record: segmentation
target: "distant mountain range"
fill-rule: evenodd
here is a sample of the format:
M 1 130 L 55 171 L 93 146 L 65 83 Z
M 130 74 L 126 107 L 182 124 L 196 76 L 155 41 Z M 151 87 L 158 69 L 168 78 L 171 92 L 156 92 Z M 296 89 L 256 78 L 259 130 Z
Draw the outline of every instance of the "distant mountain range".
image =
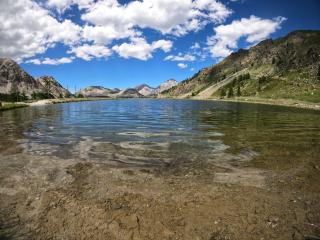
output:
M 142 84 L 135 87 L 135 88 L 141 95 L 146 96 L 156 96 L 160 93 L 169 89 L 177 85 L 178 83 L 177 81 L 173 79 L 168 79 L 170 80 L 165 81 L 155 88 L 151 87 L 150 86 L 146 84 Z
M 247 50 L 242 49 L 237 52 L 232 54 L 216 65 L 206 68 L 200 71 L 192 77 L 181 82 L 177 85 L 161 93 L 159 97 L 168 98 L 188 98 L 203 99 L 236 97 L 234 96 L 244 97 L 279 98 L 288 99 L 286 98 L 315 102 L 320 102 L 320 31 L 295 31 L 282 38 L 275 40 L 265 40 Z
M 16 101 L 23 101 L 29 99 L 58 98 L 64 98 L 74 96 L 66 89 L 55 79 L 51 76 L 45 76 L 35 79 L 30 75 L 21 67 L 17 63 L 10 59 L 4 58 L 0 58 L 0 100 L 9 101 L 13 100 Z M 121 90 L 119 89 L 111 89 L 100 86 L 93 86 L 87 87 L 75 93 L 75 96 L 88 97 L 99 97 L 122 98 L 140 98 L 154 96 L 169 88 L 178 84 L 176 80 L 171 79 L 166 81 L 154 89 L 146 84 L 142 84 L 134 88 L 129 88 Z
M 175 86 L 179 83 L 176 80 L 170 79 L 159 85 L 158 87 L 154 88 L 146 84 L 142 84 L 137 86 L 133 88 L 128 88 L 123 90 L 117 89 L 111 89 L 100 86 L 91 86 L 83 89 L 77 92 L 76 95 L 81 95 L 85 97 L 99 97 L 122 98 L 134 98 L 151 97 L 155 97 L 162 92 L 167 90 L 174 86 Z

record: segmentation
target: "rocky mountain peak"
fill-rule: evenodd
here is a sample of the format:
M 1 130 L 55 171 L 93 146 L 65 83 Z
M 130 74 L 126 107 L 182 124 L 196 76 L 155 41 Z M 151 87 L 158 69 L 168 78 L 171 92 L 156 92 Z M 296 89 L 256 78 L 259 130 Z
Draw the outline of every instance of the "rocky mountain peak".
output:
M 60 83 L 51 76 L 44 76 L 37 79 L 34 78 L 25 71 L 21 66 L 11 59 L 5 58 L 0 58 L 0 94 L 5 98 L 13 92 L 24 96 L 30 98 L 34 97 L 36 95 L 47 96 L 56 98 L 69 96 L 70 92 L 63 88 Z
M 7 95 L 5 94 L 10 94 L 13 89 L 21 94 L 23 94 L 29 97 L 35 92 L 38 92 L 42 90 L 42 85 L 31 76 L 14 61 L 12 59 L 4 58 L 0 58 L 0 94 Z

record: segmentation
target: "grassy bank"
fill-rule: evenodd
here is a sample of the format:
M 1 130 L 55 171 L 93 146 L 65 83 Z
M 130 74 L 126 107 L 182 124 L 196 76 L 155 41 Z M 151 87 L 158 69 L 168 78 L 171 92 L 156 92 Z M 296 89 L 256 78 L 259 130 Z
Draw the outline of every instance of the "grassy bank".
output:
M 77 102 L 88 101 L 107 100 L 111 98 L 65 98 L 63 99 L 49 99 L 39 100 L 35 100 L 24 102 L 2 102 L 1 106 L 0 107 L 0 111 L 10 110 L 13 109 L 31 106 L 36 105 L 40 105 L 55 104 L 64 103 Z
M 320 110 L 320 103 L 315 103 L 309 102 L 290 99 L 276 99 L 256 97 L 237 97 L 233 98 L 221 98 L 199 99 L 196 100 L 212 100 L 216 101 L 235 102 L 242 102 L 258 104 L 276 105 L 308 109 Z M 42 105 L 53 104 L 66 103 L 77 102 L 88 101 L 111 100 L 117 100 L 114 98 L 65 98 L 63 99 L 51 99 L 35 101 L 24 102 L 14 103 L 2 102 L 2 106 L 0 106 L 0 111 L 8 110 L 17 108 L 26 107 L 34 105 Z
M 19 108 L 26 107 L 29 105 L 25 103 L 14 103 L 2 102 L 2 104 L 0 106 L 0 111 L 3 111 L 13 109 Z
M 292 107 L 301 108 L 307 109 L 320 110 L 320 103 L 316 103 L 291 99 L 273 99 L 269 98 L 251 97 L 238 97 L 234 98 L 214 98 L 210 100 L 233 102 L 242 102 L 258 104 L 275 105 Z
M 106 100 L 112 100 L 112 98 L 65 98 L 61 99 L 50 99 L 50 102 L 53 104 L 65 103 L 74 102 L 91 101 Z

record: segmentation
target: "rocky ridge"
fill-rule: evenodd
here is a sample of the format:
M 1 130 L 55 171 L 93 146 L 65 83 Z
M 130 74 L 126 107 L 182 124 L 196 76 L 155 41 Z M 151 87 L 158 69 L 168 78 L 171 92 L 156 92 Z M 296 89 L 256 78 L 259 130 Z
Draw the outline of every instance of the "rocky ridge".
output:
M 301 31 L 295 31 L 284 37 L 274 40 L 271 39 L 263 41 L 247 50 L 242 49 L 232 54 L 219 63 L 210 67 L 203 69 L 190 78 L 183 81 L 166 91 L 162 92 L 161 97 L 180 98 L 196 98 L 200 99 L 238 97 L 255 97 L 279 99 L 293 99 L 314 102 L 320 102 L 320 31 L 306 30 Z
M 30 75 L 20 66 L 14 61 L 10 59 L 6 58 L 0 58 L 0 92 L 1 98 L 8 98 L 9 95 L 22 95 L 24 99 L 29 98 L 35 98 L 40 96 L 44 97 L 53 98 L 69 97 L 72 94 L 67 90 L 56 80 L 50 76 L 44 76 L 36 79 Z

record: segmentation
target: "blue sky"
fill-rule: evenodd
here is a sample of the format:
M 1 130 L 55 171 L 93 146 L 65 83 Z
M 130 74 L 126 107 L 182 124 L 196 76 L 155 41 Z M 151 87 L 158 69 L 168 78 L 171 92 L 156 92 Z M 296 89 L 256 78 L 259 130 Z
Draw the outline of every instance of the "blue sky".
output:
M 1 0 L 0 5 L 0 22 L 5 23 L 0 29 L 0 57 L 10 57 L 16 60 L 33 76 L 51 75 L 72 91 L 91 85 L 100 85 L 112 88 L 125 88 L 144 83 L 155 86 L 168 79 L 173 78 L 179 81 L 191 76 L 202 68 L 215 64 L 233 51 L 251 46 L 266 38 L 277 38 L 297 29 L 320 29 L 320 0 L 267 0 L 227 0 L 223 1 L 207 0 L 144 0 L 140 1 L 108 0 L 34 0 Z

